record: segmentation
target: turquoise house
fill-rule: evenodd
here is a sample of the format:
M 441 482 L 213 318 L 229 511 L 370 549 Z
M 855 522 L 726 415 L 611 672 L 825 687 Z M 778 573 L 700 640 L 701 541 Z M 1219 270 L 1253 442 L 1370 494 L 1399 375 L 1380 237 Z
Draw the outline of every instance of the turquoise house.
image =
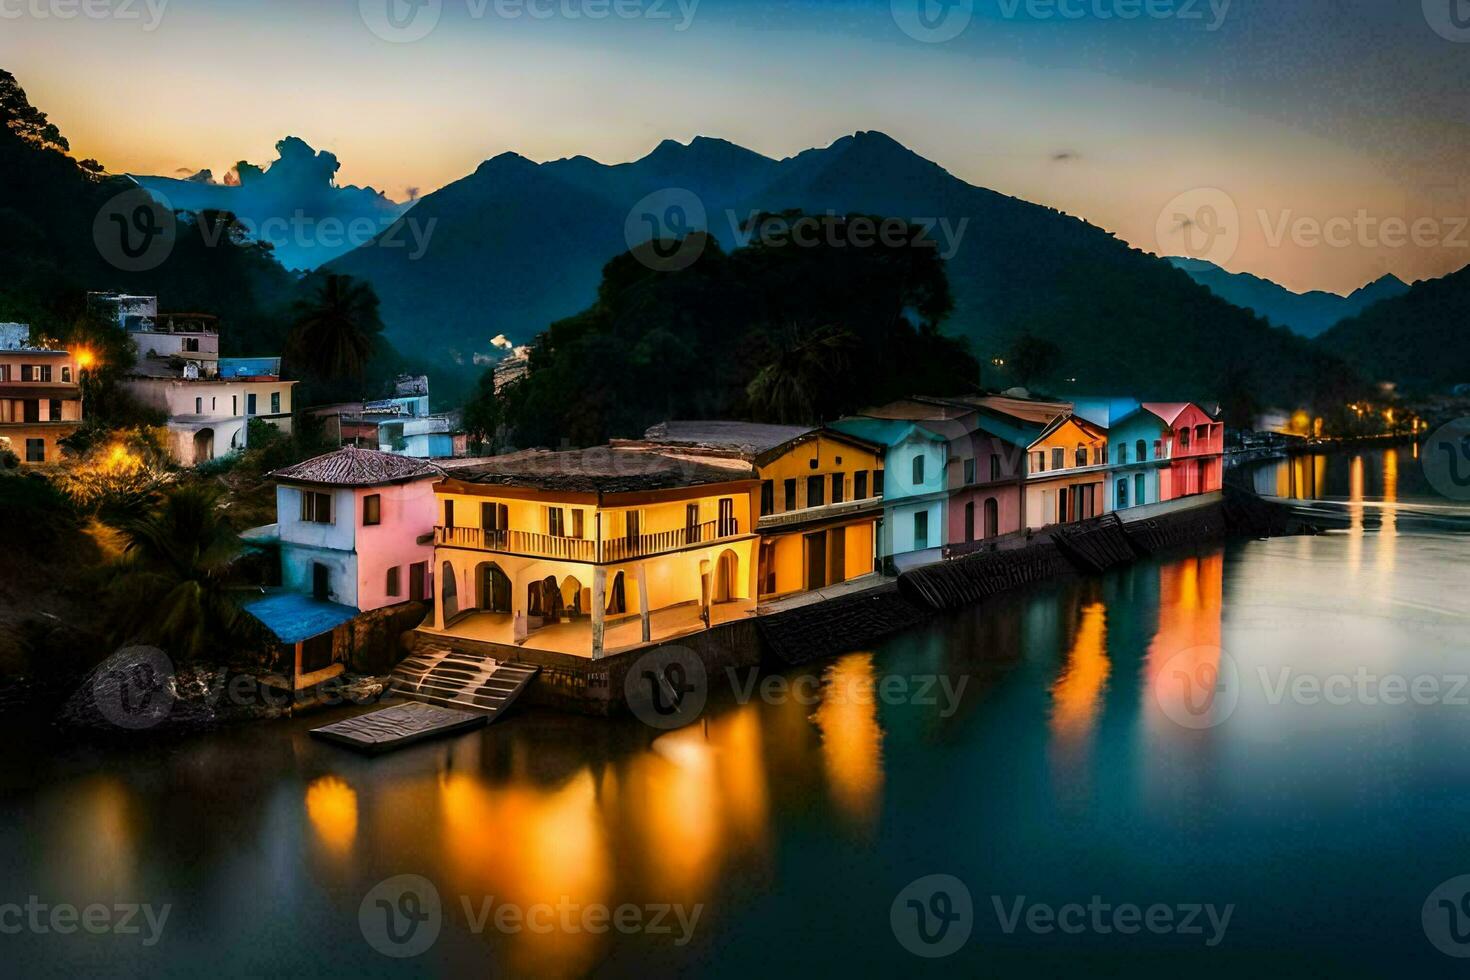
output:
M 883 483 L 884 514 L 878 537 L 879 564 L 903 570 L 942 559 L 946 533 L 948 441 L 945 436 L 913 421 L 852 417 L 830 423 L 829 428 L 885 447 Z
M 1169 442 L 1171 434 L 1169 424 L 1134 398 L 1086 398 L 1075 401 L 1075 415 L 1108 429 L 1109 457 L 1109 475 L 1105 485 L 1104 512 L 1122 511 L 1141 506 L 1161 501 L 1161 474 L 1169 465 Z

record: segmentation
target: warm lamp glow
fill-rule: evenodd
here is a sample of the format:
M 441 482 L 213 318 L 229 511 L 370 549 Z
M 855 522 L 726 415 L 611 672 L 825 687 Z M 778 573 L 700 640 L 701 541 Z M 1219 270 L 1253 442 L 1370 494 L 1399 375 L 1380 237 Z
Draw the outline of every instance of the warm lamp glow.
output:
M 91 368 L 95 363 L 95 355 L 89 350 L 84 348 L 77 351 L 75 357 L 78 367 L 83 370 Z

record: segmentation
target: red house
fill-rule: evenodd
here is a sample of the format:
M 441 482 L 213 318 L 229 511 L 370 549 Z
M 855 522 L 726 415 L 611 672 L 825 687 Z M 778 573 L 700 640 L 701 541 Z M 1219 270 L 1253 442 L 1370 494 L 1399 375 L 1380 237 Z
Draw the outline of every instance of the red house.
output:
M 1193 403 L 1145 403 L 1143 407 L 1163 420 L 1172 432 L 1171 445 L 1165 448 L 1171 464 L 1160 474 L 1160 501 L 1219 491 L 1223 486 L 1224 425 Z

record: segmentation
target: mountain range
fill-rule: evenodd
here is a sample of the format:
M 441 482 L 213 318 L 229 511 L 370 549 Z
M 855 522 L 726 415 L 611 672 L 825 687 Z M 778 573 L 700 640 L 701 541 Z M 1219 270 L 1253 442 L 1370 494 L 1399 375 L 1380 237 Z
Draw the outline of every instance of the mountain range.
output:
M 927 227 L 946 261 L 955 307 L 943 330 L 968 340 L 982 364 L 1001 359 L 1018 337 L 1029 335 L 1052 341 L 1063 350 L 1055 381 L 1085 389 L 1207 398 L 1233 358 L 1257 375 L 1263 396 L 1293 400 L 1330 366 L 1331 358 L 1299 338 L 1216 296 L 1177 268 L 1076 217 L 969 184 L 878 132 L 861 132 L 778 161 L 723 140 L 697 136 L 688 145 L 666 140 L 640 160 L 611 166 L 580 156 L 538 164 L 511 152 L 489 159 L 472 174 L 421 199 L 406 218 L 434 231 L 420 254 L 392 244 L 408 237 L 398 224 L 378 240 L 330 262 L 324 269 L 369 279 L 379 294 L 390 337 L 465 363 L 491 351 L 490 339 L 500 333 L 524 343 L 553 323 L 593 304 L 604 263 L 648 239 L 705 228 L 727 248 L 742 244 L 741 224 L 754 213 L 799 210 L 808 214 L 897 216 Z
M 1404 388 L 1419 391 L 1440 391 L 1453 386 L 1470 384 L 1470 346 L 1465 337 L 1465 324 L 1470 311 L 1470 266 L 1442 278 L 1420 281 L 1404 294 L 1372 305 L 1361 313 L 1339 323 L 1318 338 L 1317 343 L 1341 355 L 1366 378 L 1395 382 Z
M 1209 261 L 1191 258 L 1175 257 L 1168 260 L 1220 297 L 1235 305 L 1252 311 L 1277 326 L 1286 327 L 1307 338 L 1317 337 L 1339 322 L 1359 314 L 1377 302 L 1406 294 L 1412 287 L 1391 273 L 1362 287 L 1346 297 L 1324 291 L 1294 292 L 1272 281 L 1247 273 L 1232 273 Z

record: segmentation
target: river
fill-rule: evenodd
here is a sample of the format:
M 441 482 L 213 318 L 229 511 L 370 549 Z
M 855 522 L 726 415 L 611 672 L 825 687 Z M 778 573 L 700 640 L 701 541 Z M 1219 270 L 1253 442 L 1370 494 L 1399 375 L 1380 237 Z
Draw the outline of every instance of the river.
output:
M 1461 965 L 1433 945 L 1448 943 L 1429 894 L 1470 865 L 1470 570 L 1462 514 L 1431 493 L 1410 447 L 1269 464 L 1255 471 L 1260 488 L 1337 501 L 1352 515 L 1349 531 L 1207 548 L 997 600 L 755 688 L 713 697 L 700 722 L 675 732 L 524 709 L 483 731 L 369 760 L 312 740 L 305 733 L 334 714 L 243 727 L 147 749 L 96 749 L 10 719 L 0 834 L 1 905 L 147 904 L 140 931 L 64 932 L 46 913 L 0 940 L 13 975 L 426 975 L 711 974 L 730 977 L 958 972 L 1004 976 L 1304 973 L 1327 975 L 1445 974 Z M 386 957 L 382 932 L 399 913 L 426 938 L 413 959 Z M 399 874 L 431 883 L 439 911 L 378 887 Z M 1443 922 L 1470 924 L 1447 906 Z

